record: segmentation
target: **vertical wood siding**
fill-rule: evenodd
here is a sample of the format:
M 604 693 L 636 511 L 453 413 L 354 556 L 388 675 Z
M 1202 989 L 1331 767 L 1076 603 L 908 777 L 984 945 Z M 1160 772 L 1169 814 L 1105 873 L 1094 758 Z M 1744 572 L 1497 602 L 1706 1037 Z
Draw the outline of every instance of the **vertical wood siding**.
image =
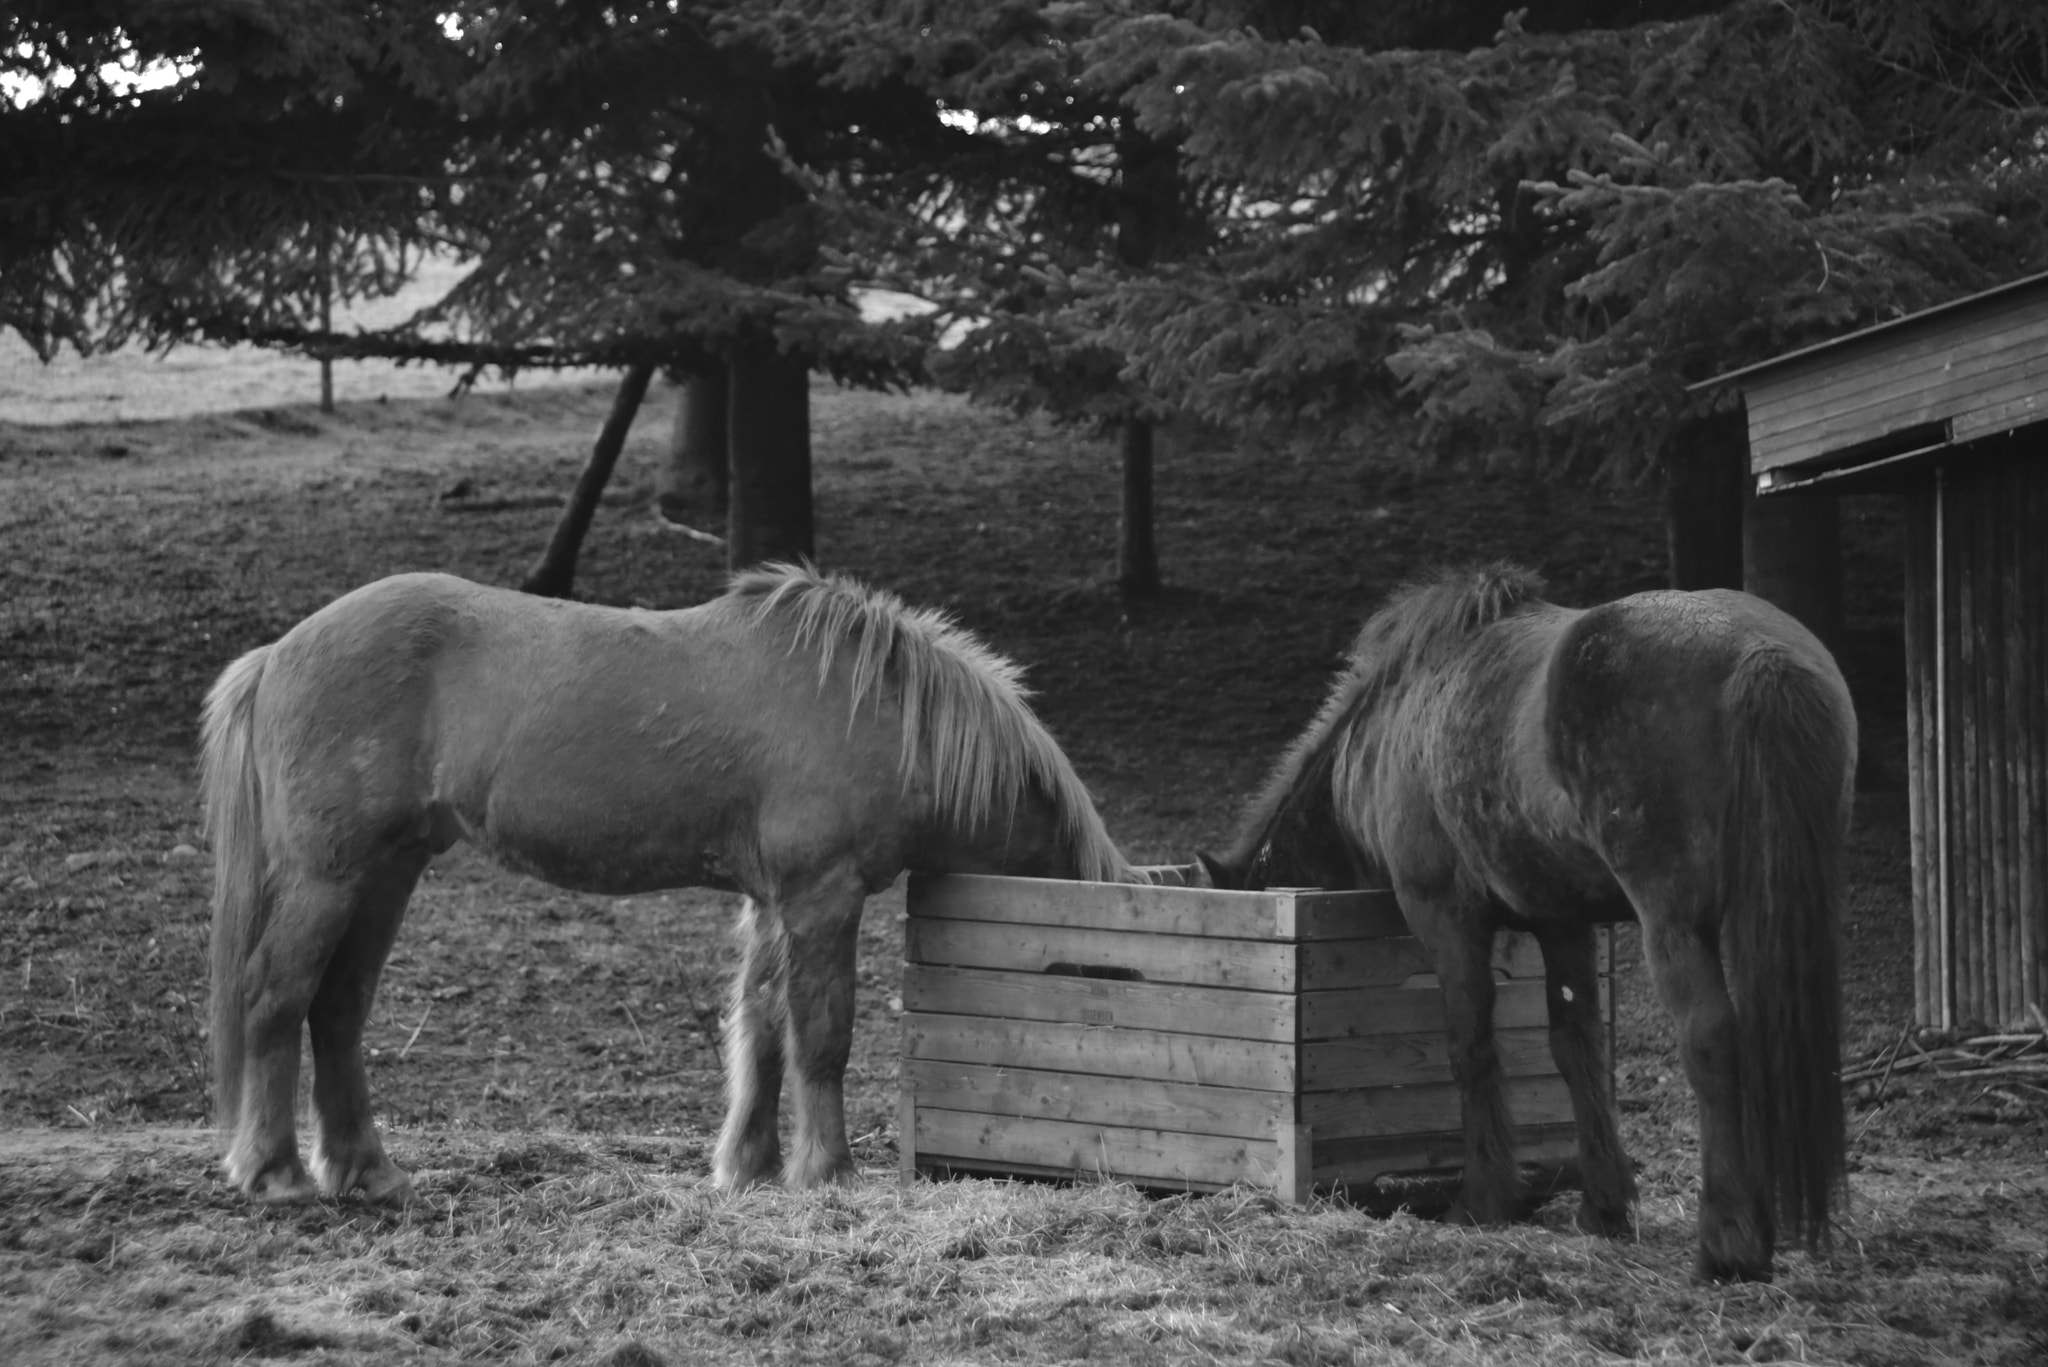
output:
M 1907 528 L 1905 613 L 1917 1016 L 1923 1024 L 1945 1028 L 1967 1024 L 2012 1027 L 2035 1023 L 2034 1012 L 2048 1011 L 2048 719 L 2048 430 L 1949 462 L 1914 494 Z

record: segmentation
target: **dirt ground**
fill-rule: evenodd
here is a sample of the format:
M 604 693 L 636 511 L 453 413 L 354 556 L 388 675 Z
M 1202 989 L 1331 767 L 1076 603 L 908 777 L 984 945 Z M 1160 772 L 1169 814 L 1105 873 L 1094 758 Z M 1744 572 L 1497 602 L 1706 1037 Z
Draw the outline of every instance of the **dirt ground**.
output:
M 194 1292 L 223 1338 L 109 1347 L 107 1323 L 62 1310 L 65 1281 L 90 1271 L 139 1296 L 111 1253 L 125 1230 L 171 1230 L 189 1201 L 215 1231 L 243 1217 L 210 1175 L 203 1014 L 209 861 L 198 831 L 191 760 L 199 699 L 219 668 L 351 587 L 394 571 L 429 568 L 513 584 L 539 550 L 610 397 L 599 387 L 349 405 L 331 418 L 302 407 L 139 423 L 0 428 L 0 1086 L 0 1359 L 202 1360 L 224 1342 L 234 1356 L 381 1353 L 342 1334 L 299 1344 L 221 1309 L 223 1292 Z M 1168 592 L 1157 603 L 1124 603 L 1111 582 L 1117 477 L 1112 447 L 937 396 L 849 394 L 822 384 L 813 393 L 822 562 L 945 608 L 1028 669 L 1040 711 L 1097 795 L 1112 833 L 1142 862 L 1181 861 L 1222 834 L 1281 746 L 1309 718 L 1360 616 L 1384 591 L 1438 563 L 1509 557 L 1540 568 L 1560 602 L 1586 603 L 1662 582 L 1661 526 L 1650 494 L 1410 466 L 1387 453 L 1169 444 L 1160 457 L 1159 536 Z M 556 1176 L 638 1166 L 699 1183 L 721 1106 L 716 1021 L 730 963 L 730 898 L 692 890 L 604 900 L 517 879 L 461 848 L 436 863 L 413 902 L 368 1032 L 372 1086 L 399 1162 L 444 1175 L 424 1189 L 460 1193 L 487 1176 L 516 1193 L 522 1153 Z M 1899 1293 L 1905 1323 L 1844 1339 L 1860 1362 L 2048 1358 L 2048 1094 L 2022 1080 L 1901 1075 L 1856 1094 L 1852 1155 L 1879 1262 L 1900 1276 L 1945 1267 L 1977 1291 Z M 1894 1045 L 1912 1015 L 1895 509 L 1864 499 L 1848 505 L 1852 628 L 1842 651 L 1866 732 L 1844 962 L 1852 1061 Z M 668 414 L 646 413 L 586 545 L 578 596 L 661 608 L 701 601 L 722 583 L 722 552 L 667 529 L 652 514 L 653 459 Z M 1672 1277 L 1681 1280 L 1695 1160 L 1689 1099 L 1640 975 L 1624 986 L 1618 1094 Z M 874 899 L 862 931 L 859 1011 L 847 1117 L 859 1160 L 879 1173 L 893 1164 L 901 888 Z M 1019 1338 L 1004 1355 L 1056 1361 L 1044 1342 Z M 273 1220 L 266 1238 L 327 1239 Z M 1581 1334 L 1573 1351 L 1594 1362 L 1605 1350 Z M 1644 1354 L 1683 1335 L 1631 1339 Z M 1865 1286 L 1857 1313 L 1881 1320 Z

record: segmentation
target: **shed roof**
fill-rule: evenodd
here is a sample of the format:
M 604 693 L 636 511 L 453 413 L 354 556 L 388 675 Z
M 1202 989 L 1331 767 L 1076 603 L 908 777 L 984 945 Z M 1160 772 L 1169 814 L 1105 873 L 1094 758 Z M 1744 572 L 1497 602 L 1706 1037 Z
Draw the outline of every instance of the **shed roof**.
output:
M 1769 372 L 1819 357 L 1824 353 L 1850 350 L 1862 345 L 1900 340 L 1900 336 L 1975 311 L 1998 311 L 2017 297 L 2036 291 L 2048 293 L 2048 270 L 1937 305 L 1726 372 L 1688 386 L 1693 392 L 1710 388 L 1738 379 L 1754 380 Z
M 2048 424 L 2048 273 L 2041 273 L 1722 375 L 1705 384 L 1738 383 L 1747 407 L 1750 466 L 1758 492 L 1774 492 L 1919 468 L 1931 461 L 1981 454 L 1986 439 Z

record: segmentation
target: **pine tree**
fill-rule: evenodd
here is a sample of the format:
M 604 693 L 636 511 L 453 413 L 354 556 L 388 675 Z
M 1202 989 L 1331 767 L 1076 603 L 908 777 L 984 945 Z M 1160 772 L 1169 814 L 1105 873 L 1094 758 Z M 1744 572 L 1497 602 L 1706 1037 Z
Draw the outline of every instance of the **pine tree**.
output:
M 1219 26 L 1159 11 L 1108 26 L 1088 47 L 1087 79 L 1125 90 L 1154 136 L 1179 139 L 1190 174 L 1239 188 L 1209 252 L 1172 269 L 1096 280 L 1100 343 L 1130 358 L 1132 374 L 1152 391 L 1218 420 L 1344 431 L 1399 398 L 1416 408 L 1430 449 L 1459 457 L 1633 476 L 1662 473 L 1731 395 L 1687 388 L 1721 371 L 2037 269 L 2048 257 L 2041 216 L 2048 159 L 2048 9 L 2016 0 L 1923 1 L 1741 0 L 1720 6 L 1561 5 L 1503 22 L 1497 37 L 1471 49 L 1401 46 L 1403 15 L 1351 32 Z M 1307 15 L 1313 6 L 1246 6 L 1244 12 Z
M 105 0 L 89 5 L 42 0 L 15 8 L 1 58 L 24 93 L 0 112 L 0 319 L 40 348 L 242 340 L 315 352 L 505 366 L 611 366 L 627 372 L 619 421 L 630 422 L 641 368 L 707 373 L 733 357 L 734 413 L 804 407 L 813 367 L 861 384 L 897 383 L 920 375 L 925 342 L 916 324 L 869 328 L 849 298 L 850 267 L 825 245 L 838 235 L 832 177 L 876 177 L 915 161 L 940 125 L 929 98 L 887 81 L 854 91 L 825 85 L 800 62 L 776 60 L 744 6 L 572 0 L 549 6 L 342 4 L 337 0 Z M 732 457 L 748 489 L 729 543 L 761 557 L 811 554 L 806 426 L 734 420 Z M 427 245 L 471 259 L 473 268 L 444 300 L 399 328 L 340 338 L 324 330 L 323 300 L 395 288 Z M 577 536 L 559 534 L 531 580 L 566 590 Z M 181 75 L 163 87 L 138 91 L 98 75 L 108 61 Z M 571 506 L 565 534 L 588 516 Z

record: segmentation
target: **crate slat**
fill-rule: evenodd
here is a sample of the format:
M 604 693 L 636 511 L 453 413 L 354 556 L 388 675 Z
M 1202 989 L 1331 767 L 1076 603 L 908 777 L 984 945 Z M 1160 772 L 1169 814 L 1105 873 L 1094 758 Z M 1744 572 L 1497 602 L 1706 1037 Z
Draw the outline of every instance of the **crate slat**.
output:
M 1034 1021 L 1064 1021 L 1292 1043 L 1299 1031 L 1297 999 L 1293 994 L 1253 992 L 1179 984 L 1119 981 L 1053 974 L 912 964 L 906 964 L 901 998 L 907 1012 L 989 1016 Z
M 1432 980 L 1427 985 L 1371 989 L 1327 990 L 1299 993 L 1301 1039 L 1309 1040 L 1396 1033 L 1442 1032 L 1446 1026 L 1441 991 Z M 1496 1029 L 1548 1027 L 1546 984 L 1538 979 L 1497 983 L 1493 1021 Z M 1600 987 L 1603 1012 L 1610 1010 L 1610 988 L 1604 979 Z
M 1307 1041 L 1301 1045 L 1301 1088 L 1307 1093 L 1342 1088 L 1404 1086 L 1437 1081 L 1451 1077 L 1446 1037 L 1439 1032 Z M 1495 1039 L 1503 1075 L 1510 1078 L 1556 1073 L 1546 1028 L 1495 1030 Z
M 1149 1123 L 1158 1128 L 1241 1138 L 1271 1138 L 1278 1125 L 1294 1123 L 1294 1100 L 1292 1092 L 1242 1089 L 1209 1084 L 1187 1084 L 1016 1067 L 968 1064 L 930 1059 L 906 1059 L 903 1064 L 903 1083 L 914 1090 L 922 1105 L 949 1110 L 1097 1124 Z
M 1277 889 L 1253 892 L 1166 885 L 1088 883 L 1001 876 L 912 874 L 907 900 L 911 916 L 947 920 L 1006 921 L 1042 926 L 1078 926 L 1135 932 L 1262 940 L 1408 934 L 1405 922 L 1390 890 L 1336 891 L 1313 889 Z
M 1346 1184 L 1364 1185 L 1379 1177 L 1397 1174 L 1456 1172 L 1463 1163 L 1463 1141 L 1461 1132 L 1447 1131 L 1428 1134 L 1375 1138 L 1317 1139 L 1312 1143 L 1311 1178 L 1318 1187 Z M 1563 1165 L 1576 1157 L 1575 1128 L 1569 1125 L 1516 1126 L 1515 1154 L 1519 1163 L 1551 1167 Z
M 1292 1045 L 1170 1032 L 1050 1022 L 1022 1022 L 997 1018 L 930 1014 L 905 1015 L 904 1054 L 907 1058 L 996 1065 L 1271 1091 L 1292 1091 L 1296 1084 L 1295 1049 Z
M 934 1107 L 917 1108 L 915 1142 L 921 1164 L 940 1167 L 969 1167 L 1047 1175 L 1121 1178 L 1143 1173 L 1148 1184 L 1218 1189 L 1242 1180 L 1275 1186 L 1281 1176 L 1280 1144 L 1276 1138 L 1253 1139 L 1200 1135 L 1132 1126 L 1100 1125 L 963 1112 Z
M 1039 973 L 1061 966 L 1134 972 L 1149 982 L 1170 982 L 1272 992 L 1293 991 L 1296 980 L 1296 945 L 1288 942 L 1214 938 L 1000 922 L 925 919 L 913 916 L 906 924 L 906 957 L 910 962 L 965 967 L 997 968 Z
M 1382 1137 L 1438 1131 L 1458 1132 L 1462 1122 L 1460 1097 L 1456 1084 L 1447 1081 L 1401 1087 L 1310 1092 L 1300 1096 L 1299 1120 L 1319 1137 L 1328 1139 Z M 1571 1123 L 1573 1118 L 1568 1089 L 1561 1075 L 1554 1074 L 1507 1079 L 1505 1089 L 1510 1111 L 1518 1126 Z

